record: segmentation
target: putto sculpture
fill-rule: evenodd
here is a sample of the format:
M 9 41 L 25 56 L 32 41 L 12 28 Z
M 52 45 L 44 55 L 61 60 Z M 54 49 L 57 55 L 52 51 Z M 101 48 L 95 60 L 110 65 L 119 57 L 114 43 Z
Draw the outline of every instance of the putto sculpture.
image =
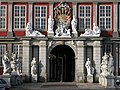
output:
M 72 30 L 73 34 L 75 32 L 76 33 L 77 32 L 76 28 L 77 30 L 77 20 L 75 16 L 73 16 L 73 18 L 71 22 Z
M 41 33 L 32 29 L 32 26 L 30 22 L 27 23 L 26 32 L 26 36 L 46 36 Z
M 93 23 L 93 30 L 89 29 L 90 28 L 86 29 L 85 28 L 85 33 L 80 35 L 82 37 L 99 37 L 101 32 L 101 31 L 98 26 L 97 27 L 95 23 Z
M 48 33 L 51 32 L 53 32 L 54 24 L 54 20 L 51 15 L 50 15 L 48 19 Z

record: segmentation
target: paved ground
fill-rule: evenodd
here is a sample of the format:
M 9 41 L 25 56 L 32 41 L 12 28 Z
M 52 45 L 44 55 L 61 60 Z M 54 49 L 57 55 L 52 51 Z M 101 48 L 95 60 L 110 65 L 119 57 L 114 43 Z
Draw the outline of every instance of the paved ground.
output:
M 10 90 L 113 90 L 111 89 L 107 89 L 101 86 L 97 83 L 92 84 L 94 83 L 79 83 L 71 82 L 73 83 L 69 82 L 65 83 L 66 82 L 48 82 L 46 83 L 25 83 L 21 85 L 12 87 Z M 118 89 L 112 89 L 115 90 L 120 90 L 120 88 Z

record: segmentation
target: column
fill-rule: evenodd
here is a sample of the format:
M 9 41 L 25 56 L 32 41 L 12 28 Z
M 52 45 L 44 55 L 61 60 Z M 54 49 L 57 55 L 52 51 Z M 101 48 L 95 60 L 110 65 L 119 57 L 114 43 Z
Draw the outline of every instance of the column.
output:
M 23 40 L 23 55 L 22 68 L 22 72 L 24 76 L 25 74 L 25 78 L 26 82 L 29 82 L 30 80 L 30 76 L 31 74 L 30 72 L 31 68 L 30 70 L 31 66 L 30 63 L 31 65 L 32 55 L 32 46 L 30 46 L 30 41 L 28 40 Z
M 97 4 L 98 6 L 98 2 L 93 2 L 93 24 L 94 22 L 97 26 L 98 21 L 97 23 L 98 19 L 97 21 L 98 16 L 97 18 L 98 7 Z
M 39 77 L 40 75 L 40 80 L 38 81 L 47 81 L 47 77 L 46 68 L 47 67 L 46 64 L 46 41 L 40 41 L 39 48 L 39 65 L 40 69 L 38 70 L 40 70 Z
M 114 22 L 113 26 L 114 25 L 113 37 L 119 37 L 118 30 L 118 2 L 114 2 L 114 17 L 113 15 L 114 21 L 112 22 Z
M 84 73 L 85 65 L 84 67 L 85 59 L 85 50 L 84 41 L 78 41 L 77 44 L 77 49 L 78 55 L 75 57 L 77 57 L 75 63 L 75 81 L 78 82 L 84 82 L 85 77 L 83 76 L 85 76 Z
M 8 4 L 8 30 L 7 37 L 13 37 L 12 25 L 13 21 L 12 22 L 13 16 L 13 4 L 14 3 L 10 2 Z
M 101 41 L 94 41 L 93 50 L 93 67 L 94 67 L 96 72 L 95 73 L 94 79 L 96 83 L 97 81 L 98 83 L 98 79 L 100 72 L 100 67 L 102 54 L 102 50 Z
M 33 2 L 29 2 L 28 5 L 29 6 L 28 11 L 28 22 L 30 22 L 33 27 Z

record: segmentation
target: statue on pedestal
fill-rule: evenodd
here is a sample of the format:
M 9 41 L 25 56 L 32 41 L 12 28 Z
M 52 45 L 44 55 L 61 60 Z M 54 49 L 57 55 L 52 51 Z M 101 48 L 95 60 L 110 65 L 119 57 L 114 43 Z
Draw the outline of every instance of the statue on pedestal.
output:
M 36 69 L 37 63 L 35 57 L 33 57 L 33 60 L 31 62 L 31 74 L 33 75 L 37 74 L 37 67 Z
M 94 68 L 91 66 L 91 62 L 88 57 L 86 62 L 85 65 L 85 66 L 87 70 L 87 76 L 92 76 L 94 72 Z
M 3 74 L 9 74 L 11 72 L 10 61 L 8 54 L 8 52 L 7 52 L 3 55 L 2 62 L 4 70 L 3 68 Z

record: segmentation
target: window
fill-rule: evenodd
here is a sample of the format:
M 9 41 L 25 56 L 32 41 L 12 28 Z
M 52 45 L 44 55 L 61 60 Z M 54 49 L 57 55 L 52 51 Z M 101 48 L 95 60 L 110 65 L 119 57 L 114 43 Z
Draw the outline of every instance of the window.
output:
M 25 29 L 26 23 L 26 5 L 14 5 L 14 29 Z
M 6 20 L 7 18 L 6 19 L 7 15 L 7 11 L 6 13 L 7 9 L 7 5 L 1 5 L 0 8 L 0 29 L 6 29 Z
M 92 14 L 91 9 L 92 11 L 92 5 L 88 5 L 90 4 L 86 5 L 79 5 L 79 10 L 78 8 L 79 12 L 78 14 L 79 22 L 79 29 L 83 30 L 87 28 L 91 28 L 91 24 L 92 20 L 91 21 Z
M 6 45 L 1 45 L 0 43 L 0 66 L 2 66 L 2 60 L 4 53 L 5 55 L 6 49 Z
M 107 53 L 111 53 L 110 52 L 112 53 L 112 44 L 104 44 L 104 50 L 103 51 Z
M 47 29 L 47 6 L 43 5 L 39 6 L 41 5 L 35 5 L 34 8 L 34 25 L 35 29 L 40 30 L 40 29 L 44 30 Z
M 112 5 L 99 5 L 99 26 L 101 29 L 105 29 L 108 30 L 112 29 Z

